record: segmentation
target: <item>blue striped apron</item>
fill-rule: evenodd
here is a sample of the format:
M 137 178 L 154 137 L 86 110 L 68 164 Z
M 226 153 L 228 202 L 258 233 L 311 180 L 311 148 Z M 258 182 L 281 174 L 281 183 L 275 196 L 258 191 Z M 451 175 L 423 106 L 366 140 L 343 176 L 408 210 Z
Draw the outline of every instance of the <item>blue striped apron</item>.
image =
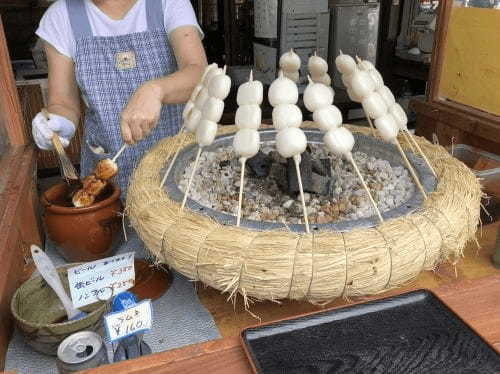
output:
M 131 96 L 143 83 L 172 73 L 177 70 L 177 63 L 164 28 L 162 0 L 145 0 L 148 27 L 146 31 L 118 36 L 107 37 L 93 36 L 84 0 L 66 0 L 72 30 L 76 41 L 75 68 L 76 79 L 82 93 L 87 100 L 88 108 L 86 112 L 83 142 L 81 146 L 81 175 L 85 176 L 92 173 L 98 160 L 112 158 L 124 143 L 121 135 L 120 120 L 121 114 Z M 122 199 L 125 199 L 129 178 L 143 155 L 160 139 L 176 134 L 180 128 L 183 105 L 162 105 L 159 123 L 146 139 L 126 149 L 118 159 L 119 172 L 115 180 L 122 189 Z

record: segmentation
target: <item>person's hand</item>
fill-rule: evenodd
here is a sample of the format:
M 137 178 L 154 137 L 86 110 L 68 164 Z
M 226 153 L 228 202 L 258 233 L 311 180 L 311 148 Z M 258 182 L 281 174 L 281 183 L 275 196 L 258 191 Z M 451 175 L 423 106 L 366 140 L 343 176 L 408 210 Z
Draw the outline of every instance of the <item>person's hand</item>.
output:
M 139 87 L 131 97 L 126 107 L 121 115 L 121 126 L 122 136 L 125 142 L 129 144 L 133 144 L 147 137 L 151 131 L 157 124 L 159 120 L 162 103 L 161 98 L 161 88 L 152 81 L 150 81 Z
M 63 147 L 67 147 L 76 130 L 76 126 L 68 119 L 62 116 L 55 114 L 49 113 L 49 117 L 48 121 L 42 113 L 38 113 L 32 120 L 32 132 L 33 138 L 36 144 L 40 149 L 47 150 L 53 149 L 52 138 L 55 131 L 59 136 Z

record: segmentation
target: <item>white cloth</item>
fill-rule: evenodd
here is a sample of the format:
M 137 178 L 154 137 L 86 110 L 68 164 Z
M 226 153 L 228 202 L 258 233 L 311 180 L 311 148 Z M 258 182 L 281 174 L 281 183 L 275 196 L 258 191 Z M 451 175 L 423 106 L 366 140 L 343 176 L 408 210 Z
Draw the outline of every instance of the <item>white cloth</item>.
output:
M 54 114 L 49 114 L 49 119 L 48 121 L 42 113 L 38 113 L 32 121 L 32 132 L 35 143 L 40 149 L 47 150 L 53 149 L 52 138 L 54 132 L 57 132 L 60 138 L 63 147 L 67 147 L 75 132 L 76 128 L 73 122 L 62 116 Z
M 133 6 L 121 20 L 113 20 L 103 12 L 90 0 L 80 0 L 85 2 L 85 5 L 92 31 L 94 36 L 117 36 L 147 31 L 146 4 L 145 0 L 137 0 Z M 41 20 L 36 33 L 39 37 L 51 44 L 60 53 L 68 57 L 73 59 L 75 53 L 76 45 L 69 18 L 66 4 L 66 0 L 58 0 L 48 8 Z M 164 25 L 166 33 L 168 34 L 180 26 L 192 25 L 198 29 L 202 38 L 203 33 L 197 22 L 195 14 L 191 4 L 189 0 L 161 0 L 164 11 Z

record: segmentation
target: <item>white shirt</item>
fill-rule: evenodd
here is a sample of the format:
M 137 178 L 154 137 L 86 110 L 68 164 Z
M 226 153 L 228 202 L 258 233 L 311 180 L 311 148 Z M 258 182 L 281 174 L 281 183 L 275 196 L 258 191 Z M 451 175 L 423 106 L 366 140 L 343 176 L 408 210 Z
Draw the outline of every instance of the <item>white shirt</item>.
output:
M 138 0 L 128 12 L 122 20 L 113 20 L 103 12 L 90 0 L 80 0 L 85 2 L 85 7 L 94 36 L 116 36 L 146 31 L 147 29 L 146 7 L 145 0 Z M 73 59 L 75 55 L 76 44 L 71 26 L 66 4 L 66 0 L 58 0 L 49 7 L 43 16 L 36 32 L 37 35 L 49 43 L 60 53 L 68 57 Z M 203 33 L 197 22 L 195 14 L 191 4 L 189 0 L 161 0 L 164 11 L 164 25 L 166 33 L 168 34 L 180 26 L 193 25 L 199 30 L 201 38 Z

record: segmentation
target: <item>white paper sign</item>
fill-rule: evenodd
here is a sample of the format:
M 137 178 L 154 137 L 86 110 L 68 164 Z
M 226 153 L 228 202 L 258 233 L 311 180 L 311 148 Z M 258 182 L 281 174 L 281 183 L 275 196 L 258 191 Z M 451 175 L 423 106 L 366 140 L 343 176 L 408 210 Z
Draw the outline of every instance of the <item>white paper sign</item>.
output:
M 68 277 L 71 297 L 74 307 L 77 308 L 99 301 L 105 300 L 121 292 L 131 288 L 135 284 L 134 252 L 123 254 L 84 264 L 68 269 Z
M 131 335 L 137 334 L 151 329 L 152 325 L 152 313 L 151 300 L 145 300 L 129 308 L 119 312 L 116 312 L 105 315 L 104 319 L 107 336 L 109 341 L 113 342 Z

